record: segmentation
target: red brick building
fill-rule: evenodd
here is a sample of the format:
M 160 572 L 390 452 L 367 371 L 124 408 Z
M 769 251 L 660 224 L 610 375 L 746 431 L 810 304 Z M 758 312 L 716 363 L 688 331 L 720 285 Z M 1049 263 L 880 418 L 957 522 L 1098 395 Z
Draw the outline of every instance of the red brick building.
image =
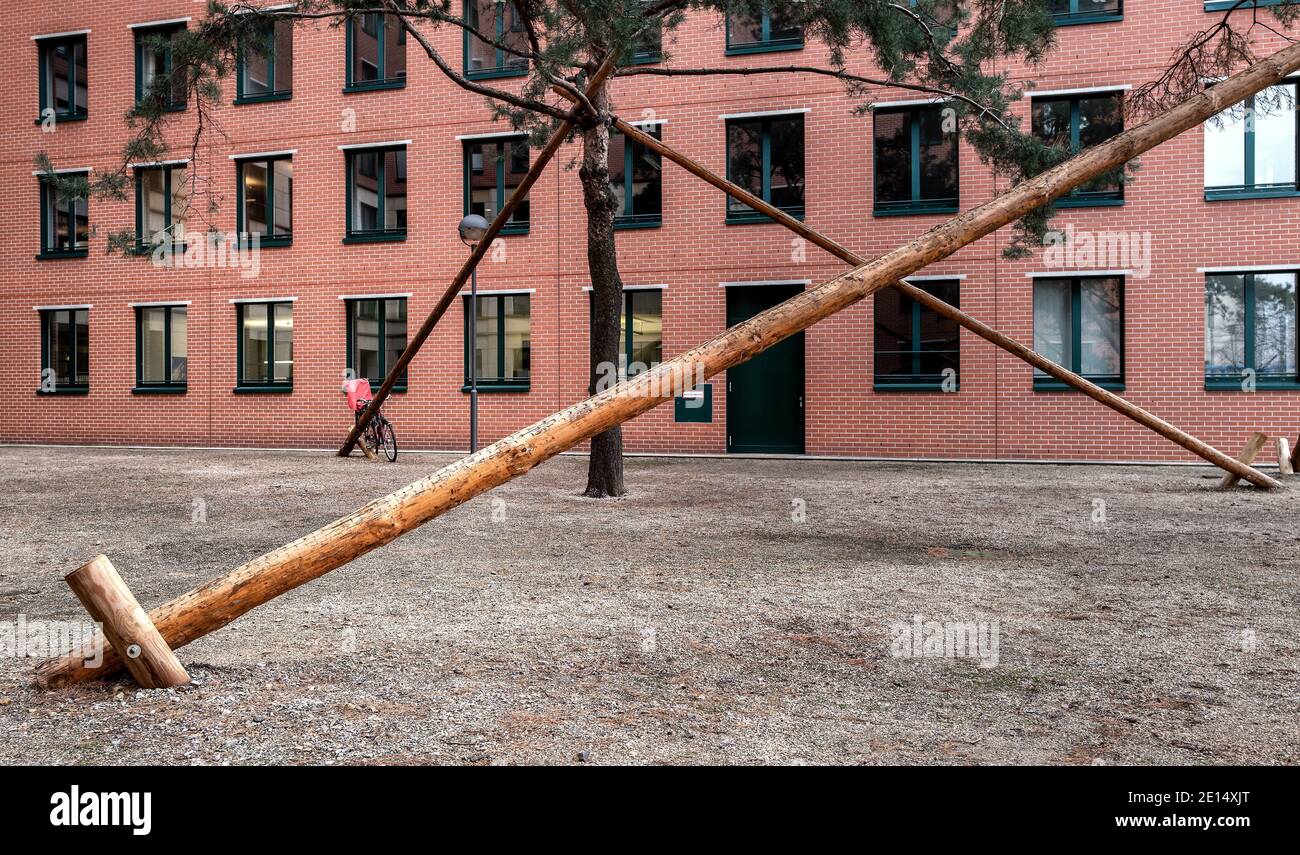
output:
M 192 0 L 125 0 L 111 4 L 37 3 L 9 10 L 0 31 L 9 79 L 0 96 L 3 177 L 0 328 L 18 398 L 0 412 L 0 440 L 10 442 L 335 447 L 352 421 L 338 390 L 348 369 L 378 377 L 443 291 L 467 253 L 455 230 L 467 208 L 491 215 L 525 168 L 529 151 L 501 134 L 480 97 L 465 95 L 390 24 L 358 20 L 350 30 L 313 24 L 277 34 L 275 51 L 243 67 L 195 161 L 187 163 L 195 110 L 179 104 L 171 134 L 176 162 L 132 166 L 132 199 L 70 205 L 43 192 L 33 159 L 44 151 L 59 170 L 116 170 L 128 132 L 121 117 L 167 56 L 160 34 L 203 12 Z M 1285 103 L 1257 120 L 1189 132 L 1147 154 L 1125 187 L 1092 186 L 1056 219 L 1076 240 L 1016 263 L 1002 257 L 1009 229 L 978 242 L 918 276 L 982 320 L 1121 390 L 1130 400 L 1230 451 L 1254 429 L 1293 437 L 1300 423 L 1296 360 L 1296 269 L 1300 269 L 1295 107 Z M 1036 382 L 1030 366 L 885 294 L 818 325 L 765 361 L 712 380 L 709 420 L 680 421 L 666 404 L 625 428 L 629 450 L 649 452 L 785 451 L 827 455 L 1185 460 L 1191 456 L 1079 394 Z M 949 216 L 988 201 L 999 188 L 970 148 L 943 130 L 941 106 L 902 91 L 878 91 L 876 115 L 860 116 L 835 80 L 778 75 L 747 78 L 618 78 L 612 87 L 620 115 L 652 124 L 669 144 L 763 193 L 862 254 L 883 253 Z M 627 198 L 618 250 L 631 308 L 630 362 L 668 358 L 723 330 L 729 322 L 844 267 L 774 224 L 754 221 L 696 178 L 618 146 L 616 171 Z M 589 302 L 581 193 L 574 171 L 551 167 L 480 270 L 481 439 L 498 438 L 585 396 Z M 1006 68 L 1028 91 L 1016 107 L 1042 134 L 1083 146 L 1115 127 L 1121 93 L 1154 77 L 1187 35 L 1210 24 L 1220 2 L 1149 0 L 1073 5 L 1063 0 L 1057 50 L 1042 69 Z M 468 436 L 464 307 L 458 302 L 431 337 L 387 408 L 405 448 L 465 448 Z M 255 266 L 155 264 L 149 255 L 107 254 L 110 232 L 178 233 L 187 168 L 225 194 L 212 227 L 261 233 Z M 693 14 L 665 47 L 672 65 L 823 64 L 827 50 L 772 20 L 747 27 Z M 519 86 L 510 57 L 444 29 L 430 36 L 443 54 L 501 87 Z M 1261 51 L 1282 46 L 1261 34 Z

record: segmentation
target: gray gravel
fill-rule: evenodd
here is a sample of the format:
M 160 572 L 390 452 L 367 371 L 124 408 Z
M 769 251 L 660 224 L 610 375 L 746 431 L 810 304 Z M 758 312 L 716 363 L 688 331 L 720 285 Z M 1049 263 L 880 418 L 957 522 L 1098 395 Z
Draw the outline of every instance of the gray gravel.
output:
M 31 686 L 32 659 L 0 658 L 0 763 L 846 763 L 1294 763 L 1299 760 L 1300 478 L 1285 493 L 1215 492 L 1209 468 L 911 464 L 735 460 L 631 460 L 627 498 L 603 503 L 580 498 L 585 460 L 567 456 L 456 510 L 389 546 L 269 604 L 180 652 L 196 683 L 182 691 L 141 691 L 123 678 L 53 693 Z M 395 465 L 316 454 L 0 448 L 0 621 L 85 617 L 60 576 L 99 551 L 108 555 L 149 608 L 433 470 L 451 458 L 407 454 Z M 998 621 L 998 665 L 989 668 L 968 657 L 894 658 L 889 628 L 916 615 L 927 621 Z

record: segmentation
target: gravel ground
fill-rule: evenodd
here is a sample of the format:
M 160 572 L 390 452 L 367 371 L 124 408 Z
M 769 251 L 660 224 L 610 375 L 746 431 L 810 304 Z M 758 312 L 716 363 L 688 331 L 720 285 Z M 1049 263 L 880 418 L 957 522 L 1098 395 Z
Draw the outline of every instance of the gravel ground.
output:
M 580 498 L 585 459 L 565 456 L 260 609 L 179 652 L 195 683 L 181 691 L 142 691 L 123 678 L 51 693 L 31 685 L 32 659 L 0 657 L 0 761 L 7 764 L 516 763 L 925 763 L 1126 764 L 1295 763 L 1299 758 L 1300 490 L 1216 492 L 1209 468 L 910 464 L 804 461 L 639 459 L 628 462 L 629 496 L 601 503 Z M 0 621 L 85 618 L 60 576 L 99 551 L 109 555 L 141 601 L 149 608 L 433 470 L 450 458 L 408 454 L 391 466 L 327 454 L 0 448 Z M 921 621 L 997 623 L 996 657 L 894 656 L 896 626 Z

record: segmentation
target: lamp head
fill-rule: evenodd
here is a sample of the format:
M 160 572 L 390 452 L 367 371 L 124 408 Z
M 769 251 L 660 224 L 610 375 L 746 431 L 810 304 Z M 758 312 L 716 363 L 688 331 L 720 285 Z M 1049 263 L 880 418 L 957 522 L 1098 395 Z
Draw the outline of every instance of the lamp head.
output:
M 481 216 L 473 213 L 464 217 L 461 221 L 458 228 L 460 239 L 468 246 L 474 247 L 481 241 L 489 227 L 489 223 Z

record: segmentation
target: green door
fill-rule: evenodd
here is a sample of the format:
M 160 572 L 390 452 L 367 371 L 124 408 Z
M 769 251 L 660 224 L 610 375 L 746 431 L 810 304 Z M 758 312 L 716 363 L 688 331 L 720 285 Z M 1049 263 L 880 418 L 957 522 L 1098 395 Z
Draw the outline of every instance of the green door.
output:
M 747 362 L 727 371 L 727 449 L 729 453 L 758 453 L 803 454 L 805 450 L 804 421 L 804 334 L 800 333 L 781 342 Z M 731 327 L 803 291 L 803 285 L 734 286 L 727 288 L 727 326 Z

